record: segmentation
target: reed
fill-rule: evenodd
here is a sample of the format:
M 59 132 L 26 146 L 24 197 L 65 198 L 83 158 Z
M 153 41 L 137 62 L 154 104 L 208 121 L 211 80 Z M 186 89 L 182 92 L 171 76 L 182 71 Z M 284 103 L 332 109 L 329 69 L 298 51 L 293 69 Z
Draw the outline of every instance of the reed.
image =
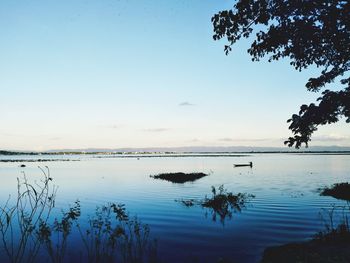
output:
M 78 199 L 67 211 L 61 211 L 62 216 L 53 218 L 53 210 L 55 206 L 57 187 L 51 185 L 52 179 L 48 167 L 44 169 L 40 168 L 44 178 L 31 184 L 24 173 L 22 177 L 17 179 L 17 195 L 12 206 L 11 195 L 0 209 L 0 232 L 1 244 L 9 262 L 13 263 L 28 262 L 51 262 L 56 263 L 67 262 L 67 254 L 75 255 L 74 262 L 87 262 L 91 263 L 106 262 L 137 263 L 154 263 L 159 262 L 157 255 L 157 242 L 150 239 L 150 229 L 148 225 L 142 223 L 136 216 L 130 217 L 123 204 L 113 203 L 97 206 L 94 214 L 84 221 L 81 216 L 81 206 Z M 43 257 L 44 253 L 48 257 Z

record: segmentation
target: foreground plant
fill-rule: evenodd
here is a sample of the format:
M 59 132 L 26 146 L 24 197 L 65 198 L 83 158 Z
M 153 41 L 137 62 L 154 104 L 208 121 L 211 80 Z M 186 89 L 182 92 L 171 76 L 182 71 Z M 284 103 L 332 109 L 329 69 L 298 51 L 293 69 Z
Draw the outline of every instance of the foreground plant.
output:
M 43 179 L 34 182 L 33 184 L 29 183 L 25 173 L 21 178 L 17 178 L 17 198 L 11 206 L 11 195 L 7 200 L 4 206 L 0 208 L 0 231 L 2 246 L 8 258 L 11 263 L 24 262 L 34 262 L 41 246 L 40 231 L 40 226 L 47 223 L 55 204 L 55 200 L 57 189 L 55 186 L 51 187 L 50 183 L 52 179 L 48 168 L 44 169 L 40 168 L 43 175 Z
M 45 249 L 48 254 L 51 261 L 55 263 L 64 262 L 67 248 L 68 238 L 72 231 L 73 222 L 77 222 L 81 214 L 79 201 L 76 201 L 74 206 L 70 208 L 68 212 L 63 212 L 63 217 L 60 219 L 55 218 L 53 224 L 43 221 L 40 222 L 38 233 L 38 237 L 40 241 L 44 246 Z
M 348 203 L 343 206 L 338 206 L 334 205 L 329 209 L 323 209 L 320 213 L 320 217 L 324 225 L 324 230 L 320 231 L 319 233 L 315 235 L 314 239 L 325 242 L 348 243 L 350 246 L 350 204 Z
M 157 262 L 155 241 L 150 241 L 149 235 L 150 231 L 149 226 L 143 223 L 136 217 L 130 218 L 123 204 L 112 203 L 97 207 L 94 215 L 88 218 L 87 222 L 82 220 L 80 202 L 76 201 L 66 212 L 62 211 L 62 217 L 53 219 L 52 213 L 55 203 L 57 187 L 51 187 L 50 183 L 52 179 L 46 166 L 46 170 L 40 169 L 45 176 L 42 180 L 33 184 L 29 183 L 25 175 L 17 181 L 17 198 L 12 206 L 10 204 L 11 198 L 9 197 L 4 206 L 0 208 L 0 231 L 2 246 L 9 262 L 13 263 L 22 262 L 68 262 L 66 254 L 70 254 L 69 262 L 112 262 L 137 263 L 150 262 Z M 0 257 L 2 263 L 6 260 Z
M 78 221 L 76 225 L 78 229 L 86 251 L 87 251 L 87 258 L 88 262 L 128 262 L 132 263 L 147 262 L 156 262 L 156 246 L 155 242 L 150 242 L 149 237 L 150 230 L 148 225 L 141 223 L 136 217 L 130 218 L 126 211 L 125 205 L 112 203 L 107 205 L 98 207 L 96 209 L 95 215 L 88 220 L 88 228 L 84 231 Z

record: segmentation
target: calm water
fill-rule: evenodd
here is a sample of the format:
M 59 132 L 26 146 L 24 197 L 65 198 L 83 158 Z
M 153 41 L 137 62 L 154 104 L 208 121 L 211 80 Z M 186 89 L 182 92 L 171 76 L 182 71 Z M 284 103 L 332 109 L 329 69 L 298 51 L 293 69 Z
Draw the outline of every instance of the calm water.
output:
M 136 214 L 145 223 L 149 224 L 152 236 L 158 240 L 158 253 L 165 262 L 185 262 L 195 258 L 200 262 L 215 262 L 222 256 L 238 262 L 258 262 L 264 249 L 269 246 L 283 244 L 289 242 L 306 240 L 322 228 L 322 223 L 319 218 L 320 208 L 328 208 L 333 204 L 345 204 L 330 197 L 320 197 L 316 190 L 320 187 L 338 182 L 350 181 L 350 155 L 273 154 L 253 154 L 248 156 L 238 157 L 175 157 L 153 158 L 102 158 L 73 156 L 77 161 L 66 162 L 58 161 L 42 163 L 28 162 L 26 168 L 19 168 L 19 163 L 0 163 L 0 199 L 3 203 L 10 193 L 14 194 L 16 189 L 16 179 L 23 170 L 30 179 L 39 179 L 41 175 L 38 165 L 48 165 L 55 184 L 59 186 L 57 197 L 57 206 L 65 208 L 76 200 L 80 199 L 83 212 L 92 214 L 96 206 L 110 202 L 120 202 L 125 204 L 130 214 Z M 184 198 L 200 199 L 211 195 L 211 186 L 218 186 L 223 184 L 228 191 L 235 193 L 242 192 L 256 195 L 241 213 L 236 213 L 222 224 L 219 220 L 213 221 L 209 211 L 200 207 L 186 207 L 173 200 Z M 198 171 L 212 174 L 192 183 L 176 184 L 150 178 L 149 175 L 165 172 L 180 172 Z M 245 167 L 234 168 L 233 163 L 245 163 L 253 161 L 254 168 Z M 67 158 L 67 156 L 44 157 L 47 158 Z M 19 159 L 38 158 L 18 156 Z

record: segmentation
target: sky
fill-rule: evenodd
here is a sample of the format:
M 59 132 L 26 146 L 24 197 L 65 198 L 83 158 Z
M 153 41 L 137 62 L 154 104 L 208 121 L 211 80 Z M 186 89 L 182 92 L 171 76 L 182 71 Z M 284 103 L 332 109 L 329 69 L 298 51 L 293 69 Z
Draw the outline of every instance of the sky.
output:
M 216 146 L 283 146 L 283 141 L 292 135 L 285 120 L 298 111 L 299 105 L 313 103 L 320 94 L 308 92 L 305 87 L 308 77 L 317 76 L 319 71 L 313 68 L 300 72 L 294 70 L 287 60 L 270 63 L 265 61 L 253 62 L 246 51 L 250 40 L 237 43 L 227 57 L 222 50 L 226 41 L 214 41 L 211 17 L 218 11 L 231 8 L 233 0 L 149 0 L 145 1 L 127 0 L 65 0 L 57 1 L 1 0 L 0 5 L 0 122 L 0 149 L 40 151 L 54 149 L 145 147 Z M 329 145 L 350 146 L 349 126 L 343 120 L 338 123 L 320 128 L 314 135 L 311 145 Z

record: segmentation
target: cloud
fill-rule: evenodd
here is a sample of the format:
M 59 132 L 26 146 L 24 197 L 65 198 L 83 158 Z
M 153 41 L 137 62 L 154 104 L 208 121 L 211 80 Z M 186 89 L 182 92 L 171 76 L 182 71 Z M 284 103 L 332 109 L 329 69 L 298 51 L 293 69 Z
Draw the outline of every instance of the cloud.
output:
M 119 129 L 123 127 L 123 125 L 117 124 L 105 124 L 101 125 L 97 125 L 97 127 L 107 129 Z
M 9 133 L 5 132 L 1 132 L 0 134 L 3 136 L 12 137 L 21 137 L 24 135 Z
M 267 138 L 251 138 L 253 139 L 247 138 L 231 138 L 225 137 L 223 138 L 219 138 L 218 141 L 227 142 L 255 142 L 272 141 L 279 141 L 279 139 Z
M 110 129 L 117 129 L 121 128 L 121 125 L 112 125 L 108 126 Z
M 228 142 L 235 141 L 233 139 L 229 138 L 221 138 L 217 140 L 220 140 L 218 141 Z
M 51 137 L 50 140 L 55 141 L 63 139 L 60 137 Z
M 179 103 L 179 106 L 194 106 L 196 105 L 189 102 L 186 101 L 184 102 Z
M 200 142 L 201 140 L 197 138 L 194 138 L 192 139 L 185 142 Z
M 331 134 L 329 135 L 325 135 L 315 136 L 311 138 L 313 142 L 314 141 L 329 142 L 349 141 L 350 140 L 350 136 L 339 135 L 335 134 Z
M 164 132 L 170 130 L 167 128 L 151 128 L 149 129 L 143 129 L 143 131 L 148 132 Z

